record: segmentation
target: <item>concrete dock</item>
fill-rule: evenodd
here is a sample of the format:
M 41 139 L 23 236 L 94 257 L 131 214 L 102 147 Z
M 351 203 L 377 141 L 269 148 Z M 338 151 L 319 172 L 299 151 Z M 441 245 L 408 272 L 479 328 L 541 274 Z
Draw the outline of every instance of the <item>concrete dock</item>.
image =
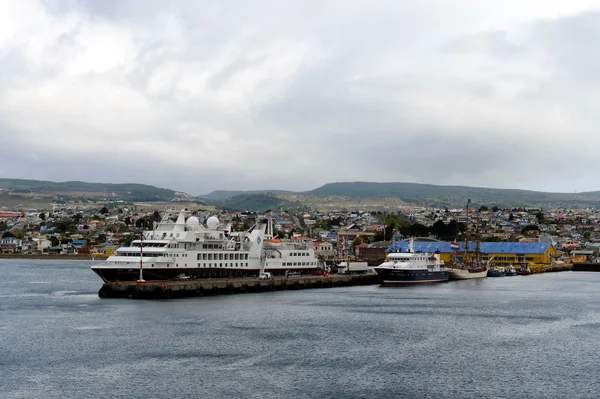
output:
M 574 263 L 573 266 L 573 271 L 595 272 L 600 272 L 600 263 L 583 262 L 581 263 Z
M 224 295 L 243 293 L 263 292 L 289 290 L 295 290 L 315 288 L 326 288 L 346 286 L 369 285 L 381 284 L 378 275 L 368 274 L 359 275 L 331 275 L 327 277 L 321 276 L 308 276 L 289 278 L 279 277 L 263 280 L 256 278 L 208 279 L 177 281 L 150 281 L 140 285 L 135 282 L 125 282 L 105 283 L 98 292 L 99 297 L 104 298 L 164 299 Z

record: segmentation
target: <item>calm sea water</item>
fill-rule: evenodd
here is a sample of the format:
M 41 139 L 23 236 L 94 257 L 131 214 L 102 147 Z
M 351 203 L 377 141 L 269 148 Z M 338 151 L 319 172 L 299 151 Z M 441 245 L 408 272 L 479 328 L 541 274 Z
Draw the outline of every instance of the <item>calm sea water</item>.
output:
M 432 286 L 389 288 L 371 286 L 157 301 L 98 299 L 97 292 L 102 283 L 89 269 L 89 262 L 62 261 L 0 260 L 0 398 L 404 398 L 597 398 L 600 390 L 600 273 L 564 273 L 458 282 Z

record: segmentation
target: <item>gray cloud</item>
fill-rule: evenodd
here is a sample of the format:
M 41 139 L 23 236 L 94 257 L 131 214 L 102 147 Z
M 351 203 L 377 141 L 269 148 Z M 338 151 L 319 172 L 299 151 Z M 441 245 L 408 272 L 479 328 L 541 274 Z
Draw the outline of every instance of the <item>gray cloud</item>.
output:
M 594 178 L 598 173 L 594 150 L 600 142 L 596 109 L 600 60 L 594 50 L 600 39 L 600 13 L 591 9 L 589 1 L 543 2 L 544 8 L 513 1 L 481 8 L 476 0 L 462 0 L 451 6 L 436 0 L 417 2 L 297 2 L 207 3 L 203 2 L 34 0 L 0 6 L 0 154 L 0 173 L 5 177 L 42 179 L 148 183 L 198 194 L 217 189 L 310 189 L 330 181 L 402 181 L 564 191 L 599 190 Z

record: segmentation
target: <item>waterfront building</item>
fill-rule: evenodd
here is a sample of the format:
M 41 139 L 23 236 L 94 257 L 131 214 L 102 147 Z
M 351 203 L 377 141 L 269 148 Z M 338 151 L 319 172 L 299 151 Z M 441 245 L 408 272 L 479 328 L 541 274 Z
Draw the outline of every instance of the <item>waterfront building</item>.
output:
M 534 263 L 550 263 L 554 256 L 558 255 L 559 253 L 551 242 L 482 242 L 479 244 L 481 257 L 482 261 L 487 261 L 493 257 L 493 262 L 498 265 L 504 265 L 533 262 Z M 426 241 L 414 241 L 414 251 L 432 253 L 439 251 L 442 260 L 445 262 L 451 261 L 454 254 L 449 241 L 436 241 L 429 239 Z M 385 252 L 406 252 L 408 249 L 408 241 L 398 241 L 391 243 Z M 474 252 L 476 248 L 476 242 L 470 242 L 468 248 L 470 252 Z M 458 253 L 462 253 L 466 244 L 462 241 L 459 245 Z

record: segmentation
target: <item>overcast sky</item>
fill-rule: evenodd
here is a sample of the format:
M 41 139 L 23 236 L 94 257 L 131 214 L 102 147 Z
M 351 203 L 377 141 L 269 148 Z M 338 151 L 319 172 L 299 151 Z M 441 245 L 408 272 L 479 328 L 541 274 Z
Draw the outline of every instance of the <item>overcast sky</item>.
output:
M 307 190 L 335 181 L 397 181 L 570 192 L 600 190 L 600 3 L 596 0 L 564 0 L 276 1 L 50 0 L 0 0 L 0 177 L 121 183 L 135 181 L 202 195 L 216 189 L 274 189 Z

